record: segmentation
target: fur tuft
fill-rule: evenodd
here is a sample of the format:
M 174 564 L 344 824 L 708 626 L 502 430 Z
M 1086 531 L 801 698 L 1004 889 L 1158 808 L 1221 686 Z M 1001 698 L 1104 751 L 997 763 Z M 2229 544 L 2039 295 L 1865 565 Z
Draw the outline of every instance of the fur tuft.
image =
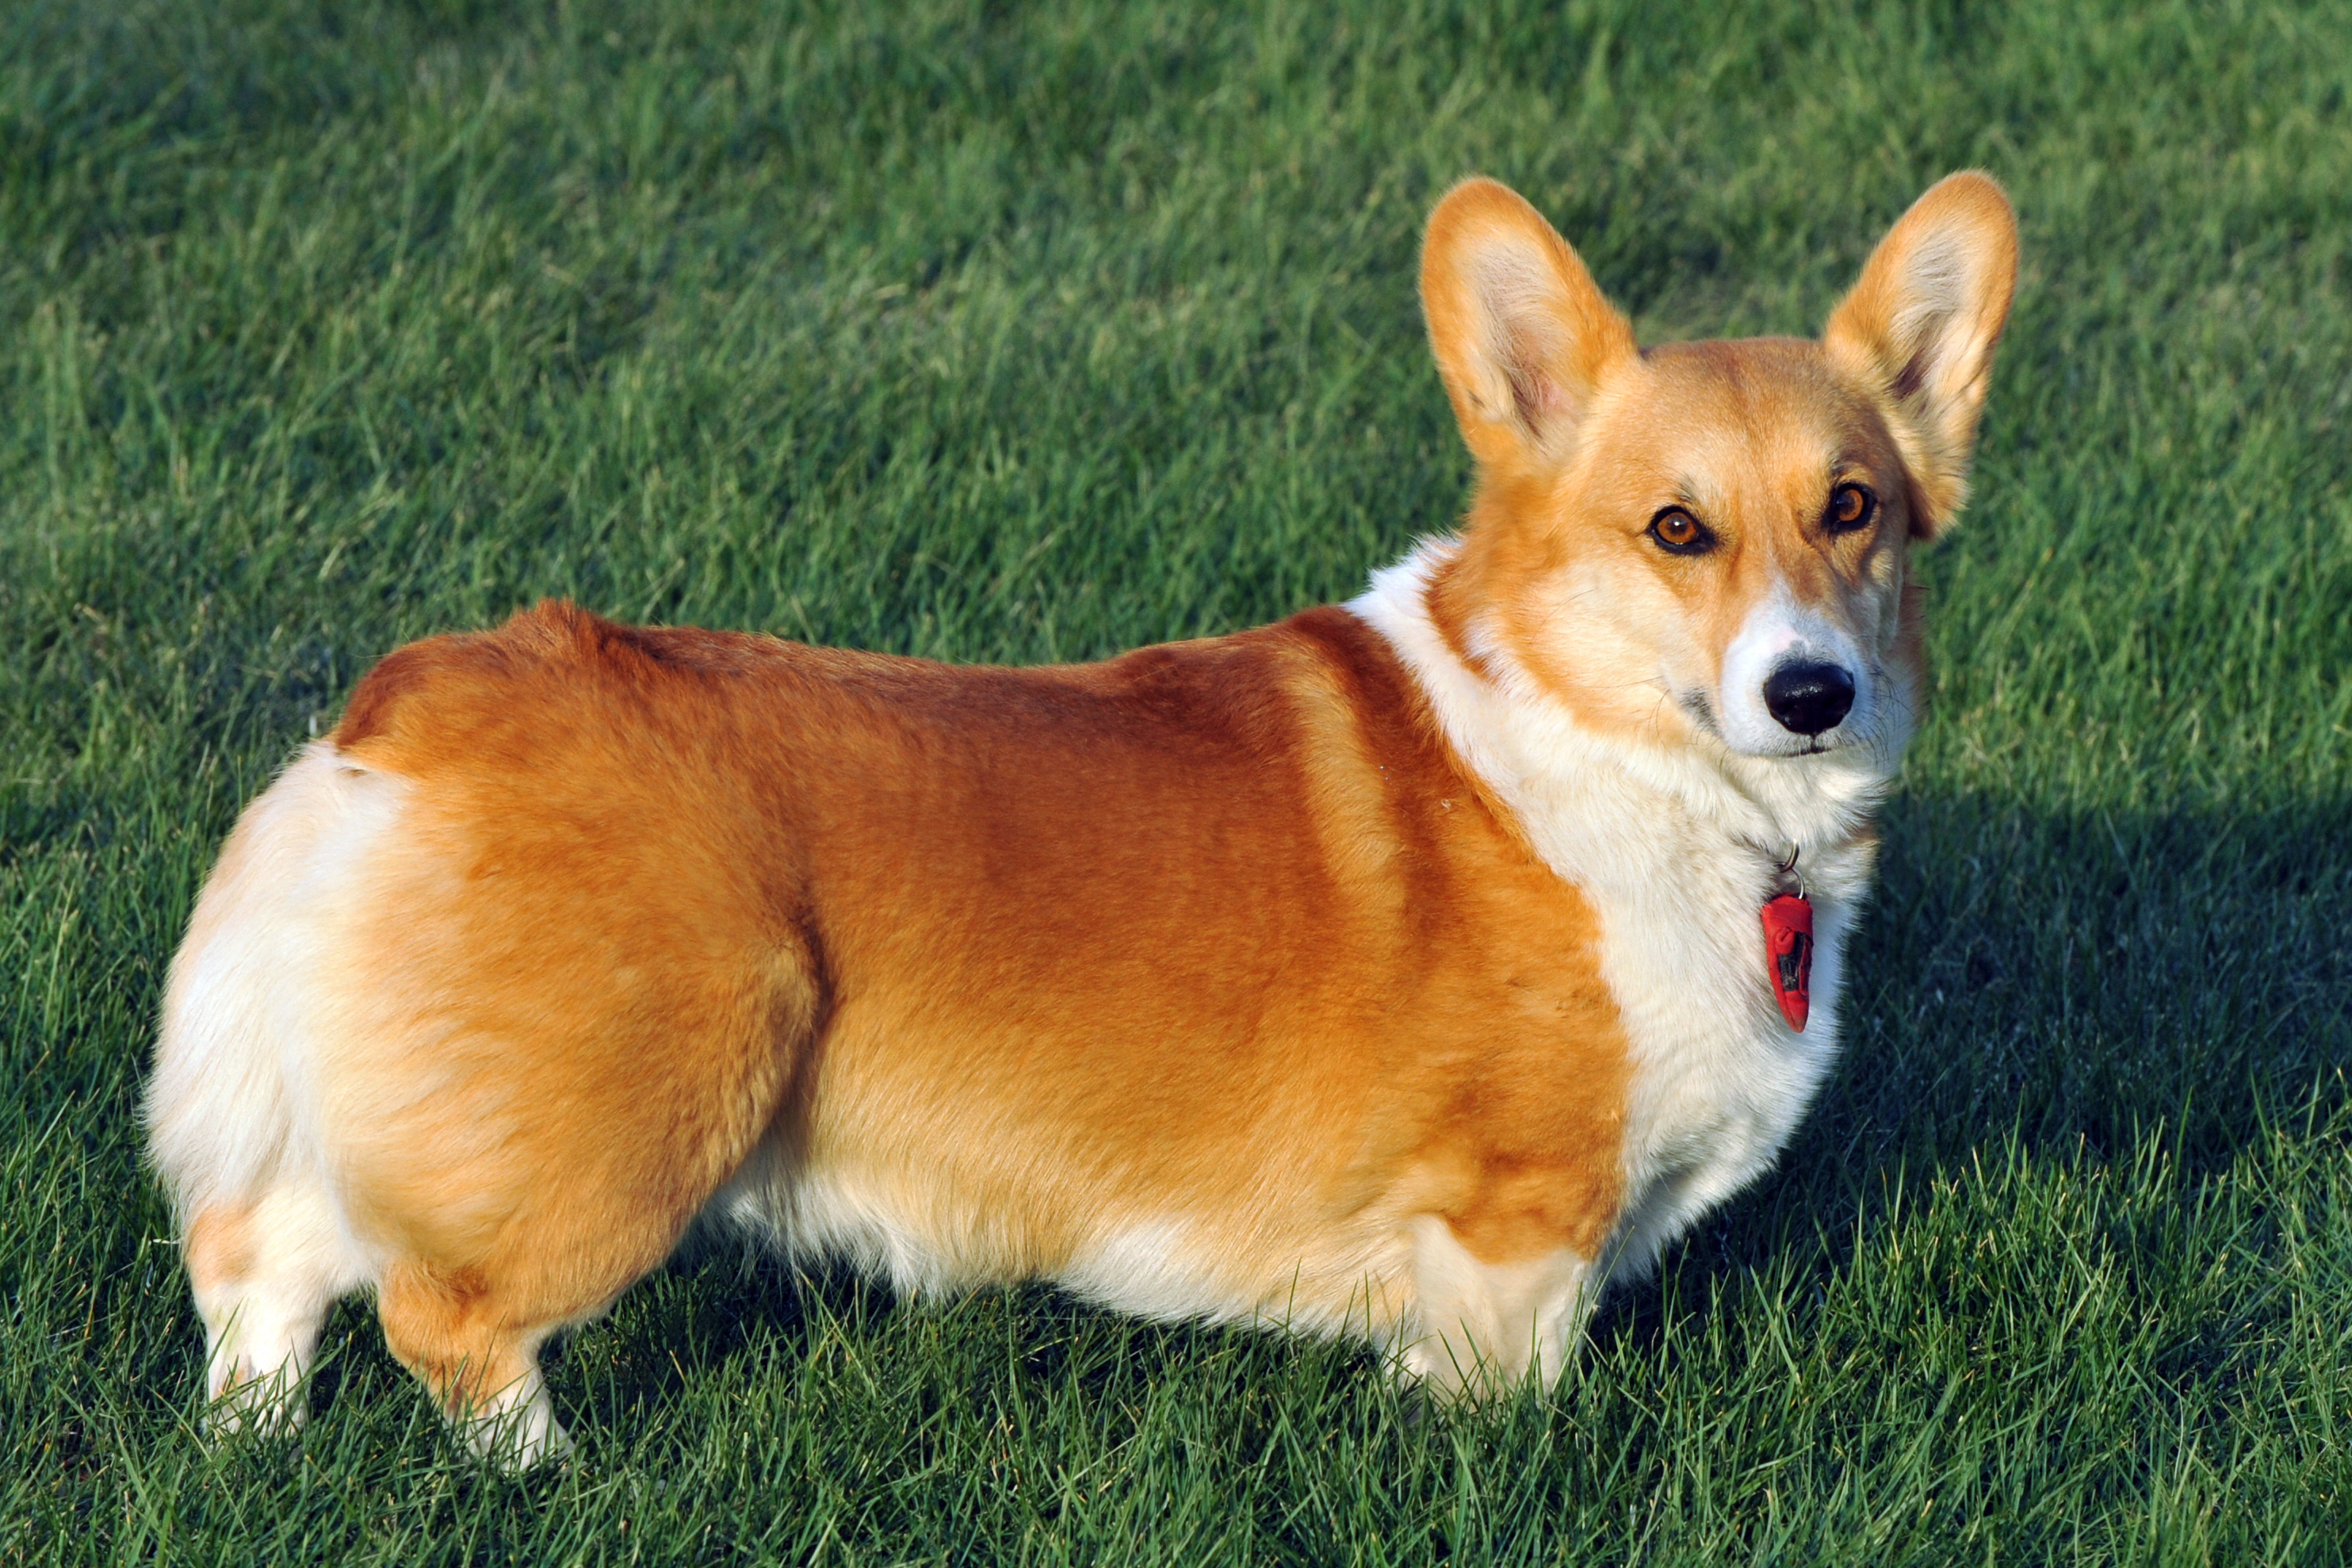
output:
M 370 843 L 394 824 L 403 784 L 352 766 L 326 743 L 309 745 L 241 818 L 200 899 L 167 982 L 161 1035 L 145 1110 L 151 1158 L 184 1220 L 209 1205 L 247 1202 L 292 1174 L 319 1170 L 315 1120 L 307 1111 L 304 1064 L 312 1058 L 314 992 L 299 978 L 318 969 L 328 916 Z

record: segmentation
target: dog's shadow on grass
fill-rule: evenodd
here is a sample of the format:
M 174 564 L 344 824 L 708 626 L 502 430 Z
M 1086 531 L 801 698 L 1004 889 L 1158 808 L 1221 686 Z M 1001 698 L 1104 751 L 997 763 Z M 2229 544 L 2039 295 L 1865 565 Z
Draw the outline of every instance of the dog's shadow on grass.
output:
M 634 1432 L 708 1404 L 712 1388 L 747 1390 L 773 1377 L 793 1401 L 831 1407 L 844 1401 L 958 1411 L 986 1425 L 1021 1405 L 1078 1399 L 1092 1406 L 1141 1406 L 1170 1367 L 1231 1389 L 1294 1381 L 1301 1363 L 1277 1339 L 1241 1331 L 1136 1321 L 1036 1285 L 931 1300 L 908 1298 L 840 1264 L 788 1262 L 762 1250 L 721 1239 L 695 1246 L 625 1295 L 610 1321 L 589 1328 L 559 1350 L 549 1369 L 560 1411 L 579 1431 Z M 1306 1359 L 1371 1360 L 1370 1352 L 1320 1344 Z
M 2162 1123 L 2175 1157 L 2195 1171 L 2225 1166 L 2264 1115 L 2302 1104 L 2318 1078 L 2352 1063 L 2352 797 L 2277 809 L 2053 814 L 1983 798 L 1906 795 L 1891 806 L 1878 894 L 1853 951 L 1843 1062 L 1785 1166 L 1791 1174 L 1898 1156 L 1916 1167 L 1963 1157 L 2012 1132 L 2029 1152 L 2081 1147 L 2109 1153 Z

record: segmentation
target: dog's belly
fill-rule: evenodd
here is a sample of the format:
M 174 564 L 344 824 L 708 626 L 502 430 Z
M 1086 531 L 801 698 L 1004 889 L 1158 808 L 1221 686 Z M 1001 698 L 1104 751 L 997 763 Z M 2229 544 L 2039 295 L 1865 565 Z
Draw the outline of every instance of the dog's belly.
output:
M 818 1148 L 802 1155 L 786 1133 L 772 1135 L 709 1205 L 712 1217 L 761 1237 L 791 1256 L 837 1259 L 914 1296 L 1042 1280 L 1114 1310 L 1160 1321 L 1265 1321 L 1304 1331 L 1384 1336 L 1410 1303 L 1412 1247 L 1401 1191 L 1349 1214 L 1309 1201 L 1317 1173 L 1268 1171 L 1262 1202 L 1238 1208 L 1184 1205 L 1182 1193 L 1162 1192 L 1150 1199 L 1040 1162 L 1013 1169 L 994 1147 L 980 1149 L 980 1168 L 953 1157 L 951 1136 L 924 1159 L 901 1143 L 895 1158 L 883 1140 L 844 1138 L 838 1119 Z

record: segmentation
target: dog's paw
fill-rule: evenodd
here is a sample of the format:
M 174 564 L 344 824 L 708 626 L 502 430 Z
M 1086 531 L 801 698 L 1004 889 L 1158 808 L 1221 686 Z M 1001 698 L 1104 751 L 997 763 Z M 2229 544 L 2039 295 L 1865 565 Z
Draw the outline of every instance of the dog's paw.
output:
M 289 1436 L 299 1431 L 309 1419 L 307 1384 L 299 1367 L 290 1363 L 263 1372 L 236 1360 L 212 1367 L 207 1381 L 208 1401 L 204 1418 L 204 1431 L 215 1442 L 251 1437 L 264 1439 Z
M 485 1461 L 509 1474 L 521 1474 L 551 1462 L 569 1462 L 575 1446 L 554 1415 L 551 1403 L 542 1388 L 530 1397 L 509 1404 L 496 1402 L 464 1417 L 459 1424 L 465 1441 Z

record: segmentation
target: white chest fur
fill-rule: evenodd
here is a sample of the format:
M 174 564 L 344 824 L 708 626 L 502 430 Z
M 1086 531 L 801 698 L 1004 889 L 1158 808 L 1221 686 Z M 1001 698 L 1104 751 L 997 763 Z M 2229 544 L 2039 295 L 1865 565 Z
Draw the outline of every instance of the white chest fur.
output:
M 1795 759 L 1756 759 L 1619 741 L 1586 731 L 1496 649 L 1481 647 L 1476 672 L 1452 651 L 1427 615 L 1426 584 L 1453 546 L 1432 542 L 1376 577 L 1350 608 L 1386 637 L 1419 680 L 1454 748 L 1512 811 L 1544 860 L 1590 899 L 1602 921 L 1602 968 L 1624 1023 L 1633 1060 L 1623 1152 L 1626 1202 L 1606 1267 L 1612 1277 L 1644 1269 L 1696 1217 L 1759 1173 L 1785 1144 L 1835 1057 L 1844 940 L 1870 875 L 1871 848 L 1861 834 L 1887 782 L 1881 759 L 1841 752 Z M 1774 881 L 1773 854 L 1797 847 L 1816 921 L 1810 1021 L 1801 1034 L 1781 1019 L 1769 985 L 1759 913 Z

